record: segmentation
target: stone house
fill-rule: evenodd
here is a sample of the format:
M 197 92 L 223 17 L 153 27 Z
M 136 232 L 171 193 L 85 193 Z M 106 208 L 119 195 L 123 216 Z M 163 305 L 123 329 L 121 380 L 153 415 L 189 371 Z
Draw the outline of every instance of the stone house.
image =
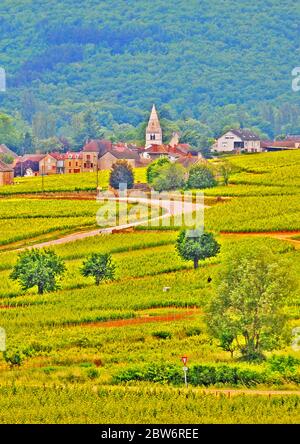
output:
M 0 186 L 9 185 L 13 184 L 14 174 L 14 172 L 13 168 L 9 166 L 0 160 Z

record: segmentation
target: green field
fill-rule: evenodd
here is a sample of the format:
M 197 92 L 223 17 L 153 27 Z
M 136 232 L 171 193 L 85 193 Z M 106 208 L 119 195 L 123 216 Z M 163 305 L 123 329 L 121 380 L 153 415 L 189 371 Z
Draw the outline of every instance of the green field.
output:
M 268 154 L 236 157 L 231 160 L 239 170 L 233 174 L 230 187 L 218 186 L 219 196 L 224 189 L 236 190 L 231 198 L 218 203 L 211 197 L 212 208 L 206 208 L 206 226 L 215 232 L 222 247 L 219 257 L 203 262 L 198 270 L 193 270 L 192 263 L 182 261 L 174 251 L 178 230 L 137 230 L 133 232 L 98 236 L 52 247 L 65 260 L 67 269 L 58 291 L 38 296 L 35 289 L 22 293 L 18 284 L 8 278 L 17 259 L 16 232 L 20 234 L 19 242 L 34 242 L 47 234 L 57 238 L 70 229 L 94 228 L 95 214 L 98 204 L 91 200 L 11 198 L 2 198 L 0 202 L 0 224 L 3 223 L 0 242 L 5 243 L 0 251 L 0 326 L 6 330 L 8 350 L 18 349 L 24 359 L 21 366 L 11 369 L 1 357 L 0 364 L 0 422 L 26 423 L 31 422 L 98 422 L 157 423 L 161 422 L 202 423 L 252 422 L 257 423 L 295 423 L 300 421 L 300 363 L 290 371 L 274 368 L 272 356 L 291 356 L 300 362 L 300 353 L 291 348 L 291 330 L 300 326 L 300 288 L 289 297 L 285 307 L 288 337 L 274 352 L 268 352 L 266 361 L 259 364 L 244 363 L 230 357 L 208 333 L 204 317 L 205 309 L 215 290 L 215 278 L 228 254 L 240 248 L 254 250 L 262 245 L 270 247 L 296 275 L 300 276 L 300 260 L 299 237 L 293 232 L 300 229 L 298 221 L 300 212 L 297 181 L 281 188 L 287 192 L 270 193 L 270 189 L 282 190 L 276 182 L 276 170 L 284 171 L 299 161 L 299 153 Z M 95 286 L 92 279 L 82 277 L 79 272 L 83 260 L 91 252 L 110 252 L 117 267 L 116 281 Z M 189 356 L 190 388 L 184 389 L 180 358 L 185 353 Z M 203 389 L 226 390 L 241 390 L 241 394 L 235 396 L 204 394 Z M 259 171 L 263 183 L 253 183 L 254 170 Z M 296 395 L 272 395 L 274 390 L 291 391 Z M 281 239 L 278 231 L 291 231 L 289 238 Z M 245 175 L 247 183 L 234 184 Z M 248 193 L 260 187 L 259 195 Z M 258 390 L 266 391 L 270 396 L 257 394 Z M 253 231 L 270 233 L 252 236 Z M 213 197 L 212 188 L 207 194 Z

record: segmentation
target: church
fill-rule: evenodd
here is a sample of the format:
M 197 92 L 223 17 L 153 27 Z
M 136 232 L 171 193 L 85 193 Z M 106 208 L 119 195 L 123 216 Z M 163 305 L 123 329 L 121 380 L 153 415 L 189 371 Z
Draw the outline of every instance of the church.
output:
M 153 105 L 149 121 L 146 130 L 146 142 L 145 147 L 146 149 L 151 146 L 154 145 L 162 145 L 163 143 L 163 135 L 162 130 L 156 109 L 155 105 Z
M 172 162 L 177 162 L 181 163 L 185 161 L 184 166 L 189 166 L 198 161 L 197 153 L 192 153 L 191 146 L 187 144 L 180 143 L 180 136 L 178 132 L 173 133 L 171 140 L 168 144 L 163 144 L 163 133 L 158 114 L 155 105 L 153 105 L 146 130 L 145 139 L 145 147 L 141 153 L 141 157 L 143 161 L 148 162 L 156 160 L 162 157 L 167 157 Z

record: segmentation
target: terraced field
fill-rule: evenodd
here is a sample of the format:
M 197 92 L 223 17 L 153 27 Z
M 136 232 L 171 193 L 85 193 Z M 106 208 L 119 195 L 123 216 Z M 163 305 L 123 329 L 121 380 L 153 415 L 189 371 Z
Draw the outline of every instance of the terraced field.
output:
M 33 244 L 47 234 L 57 238 L 69 230 L 94 228 L 96 203 L 92 201 L 53 200 L 22 198 L 3 198 L 0 202 L 0 242 L 5 243 L 0 251 L 0 326 L 6 330 L 8 350 L 17 350 L 23 358 L 22 366 L 10 369 L 4 359 L 0 359 L 0 422 L 144 422 L 223 423 L 234 422 L 300 422 L 300 364 L 290 373 L 274 369 L 272 355 L 300 357 L 300 353 L 291 348 L 291 338 L 279 345 L 278 351 L 267 353 L 267 360 L 259 364 L 247 364 L 231 358 L 208 333 L 204 317 L 206 308 L 215 290 L 216 275 L 221 268 L 228 253 L 240 248 L 254 250 L 262 245 L 270 247 L 296 275 L 300 275 L 300 242 L 295 231 L 299 229 L 299 191 L 297 179 L 281 187 L 282 175 L 277 184 L 275 170 L 283 171 L 295 163 L 287 156 L 294 156 L 298 166 L 298 153 L 274 153 L 270 155 L 242 156 L 231 160 L 239 170 L 231 177 L 231 186 L 208 190 L 208 196 L 226 195 L 222 190 L 232 190 L 231 198 L 222 201 L 211 198 L 211 208 L 206 209 L 206 227 L 214 231 L 222 247 L 219 257 L 204 262 L 198 270 L 194 270 L 191 263 L 182 261 L 174 251 L 178 230 L 138 230 L 128 233 L 96 236 L 52 248 L 65 260 L 67 270 L 61 281 L 61 289 L 39 297 L 34 289 L 23 294 L 17 283 L 11 281 L 9 275 L 17 259 L 17 246 L 23 246 L 25 241 Z M 117 267 L 117 281 L 95 286 L 92 279 L 82 277 L 79 272 L 83 260 L 91 252 L 110 252 Z M 287 332 L 300 325 L 300 289 L 290 296 L 285 308 L 288 318 Z M 184 352 L 189 356 L 191 386 L 184 390 L 180 358 Z M 228 396 L 226 391 L 240 389 L 236 396 Z M 219 396 L 207 391 L 214 388 Z M 264 181 L 256 184 L 257 175 Z M 252 194 L 260 188 L 259 195 Z

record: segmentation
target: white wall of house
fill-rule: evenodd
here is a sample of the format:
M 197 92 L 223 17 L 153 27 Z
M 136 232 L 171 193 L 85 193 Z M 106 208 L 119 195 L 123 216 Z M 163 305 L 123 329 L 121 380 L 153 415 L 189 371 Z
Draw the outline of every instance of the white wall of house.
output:
M 242 142 L 242 139 L 237 136 L 233 133 L 229 131 L 222 136 L 218 139 L 215 148 L 215 150 L 219 152 L 233 152 L 234 150 L 234 143 L 237 142 Z
M 243 151 L 252 152 L 262 152 L 261 144 L 260 140 L 243 140 L 238 136 L 233 133 L 234 132 L 229 131 L 219 138 L 213 146 L 211 151 L 224 152 L 235 152 L 235 142 L 243 142 L 244 146 Z

